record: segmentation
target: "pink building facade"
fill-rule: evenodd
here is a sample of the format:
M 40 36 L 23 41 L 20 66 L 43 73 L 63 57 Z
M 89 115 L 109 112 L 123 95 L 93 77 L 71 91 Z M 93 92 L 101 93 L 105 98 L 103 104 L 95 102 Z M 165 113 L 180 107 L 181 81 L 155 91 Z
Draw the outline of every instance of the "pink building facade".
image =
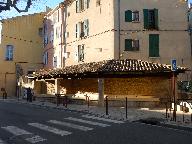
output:
M 59 5 L 52 10 L 47 13 L 44 20 L 44 44 L 43 57 L 44 67 L 45 69 L 56 68 L 61 68 L 63 63 L 62 56 L 64 34 L 63 33 L 63 22 L 64 18 L 63 17 L 64 11 L 64 7 L 62 3 L 59 4 Z

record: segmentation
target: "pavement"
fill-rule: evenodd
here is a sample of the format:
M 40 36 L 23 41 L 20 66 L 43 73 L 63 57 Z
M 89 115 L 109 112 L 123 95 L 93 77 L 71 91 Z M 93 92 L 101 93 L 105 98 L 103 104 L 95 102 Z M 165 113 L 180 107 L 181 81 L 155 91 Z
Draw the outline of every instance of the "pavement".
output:
M 19 103 L 28 104 L 45 108 L 50 108 L 62 110 L 71 111 L 79 113 L 87 113 L 100 117 L 102 117 L 117 120 L 133 122 L 145 123 L 146 124 L 155 125 L 172 128 L 175 129 L 183 130 L 192 132 L 192 122 L 191 117 L 192 119 L 191 113 L 189 113 L 177 112 L 177 121 L 172 121 L 172 112 L 168 111 L 168 115 L 167 119 L 165 114 L 166 110 L 162 108 L 163 109 L 159 109 L 139 108 L 128 108 L 127 111 L 127 119 L 126 116 L 126 111 L 125 107 L 109 107 L 108 111 L 108 115 L 106 115 L 106 108 L 104 107 L 92 106 L 75 104 L 68 104 L 66 109 L 61 103 L 58 107 L 56 104 L 44 101 L 38 101 L 38 100 L 31 102 L 27 102 L 26 100 L 20 99 L 9 99 L 5 101 L 10 101 Z

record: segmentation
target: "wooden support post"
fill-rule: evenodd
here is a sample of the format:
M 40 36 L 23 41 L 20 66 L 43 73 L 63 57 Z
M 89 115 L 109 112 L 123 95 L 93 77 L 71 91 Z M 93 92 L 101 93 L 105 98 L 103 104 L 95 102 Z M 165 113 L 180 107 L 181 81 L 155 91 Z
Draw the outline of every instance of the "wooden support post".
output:
M 104 106 L 104 79 L 103 78 L 99 78 L 98 81 L 98 91 L 99 95 L 98 104 L 100 106 Z
M 59 79 L 55 79 L 55 94 L 60 94 L 60 80 Z

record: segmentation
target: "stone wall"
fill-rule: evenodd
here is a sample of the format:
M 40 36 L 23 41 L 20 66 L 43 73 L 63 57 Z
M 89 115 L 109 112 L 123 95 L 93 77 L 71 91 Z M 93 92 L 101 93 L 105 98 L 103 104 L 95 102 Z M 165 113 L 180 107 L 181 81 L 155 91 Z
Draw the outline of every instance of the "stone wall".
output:
M 133 97 L 144 96 L 148 97 L 165 98 L 165 97 L 170 95 L 170 87 L 171 85 L 170 80 L 164 77 L 140 77 L 136 78 L 106 78 L 104 81 L 104 94 L 109 96 L 112 98 L 121 98 L 127 96 Z M 88 92 L 93 93 L 98 93 L 98 81 L 97 79 L 89 78 L 90 79 L 86 79 L 66 80 L 60 80 L 60 84 L 61 93 L 70 94 L 75 94 L 79 92 L 82 93 Z M 54 90 L 54 81 L 47 81 L 47 93 L 49 94 L 53 92 Z
M 163 98 L 170 98 L 171 94 L 171 80 L 165 77 L 138 77 L 136 78 L 106 78 L 104 81 L 104 96 L 108 96 L 109 99 L 111 104 L 115 106 L 115 103 L 125 103 L 121 101 L 123 100 L 124 101 L 126 96 L 128 99 L 129 103 L 133 106 L 142 106 L 141 102 L 144 102 L 144 105 L 153 105 L 150 103 L 156 103 L 155 105 Z M 73 79 L 65 80 L 60 80 L 60 93 L 66 94 L 76 99 L 85 99 L 85 95 L 86 93 L 89 97 L 90 95 L 90 100 L 98 100 L 98 79 L 90 78 L 88 79 L 79 79 L 71 80 Z M 46 81 L 47 90 L 47 94 L 54 94 L 55 86 L 54 87 L 55 82 L 53 80 L 51 81 Z

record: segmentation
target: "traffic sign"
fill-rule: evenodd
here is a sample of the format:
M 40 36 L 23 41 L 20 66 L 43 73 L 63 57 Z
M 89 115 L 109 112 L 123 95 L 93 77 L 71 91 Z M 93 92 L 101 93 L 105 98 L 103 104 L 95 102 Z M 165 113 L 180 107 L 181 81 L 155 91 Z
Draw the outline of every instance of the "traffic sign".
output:
M 172 71 L 176 71 L 177 70 L 177 66 L 176 59 L 172 59 L 171 64 L 171 69 Z

